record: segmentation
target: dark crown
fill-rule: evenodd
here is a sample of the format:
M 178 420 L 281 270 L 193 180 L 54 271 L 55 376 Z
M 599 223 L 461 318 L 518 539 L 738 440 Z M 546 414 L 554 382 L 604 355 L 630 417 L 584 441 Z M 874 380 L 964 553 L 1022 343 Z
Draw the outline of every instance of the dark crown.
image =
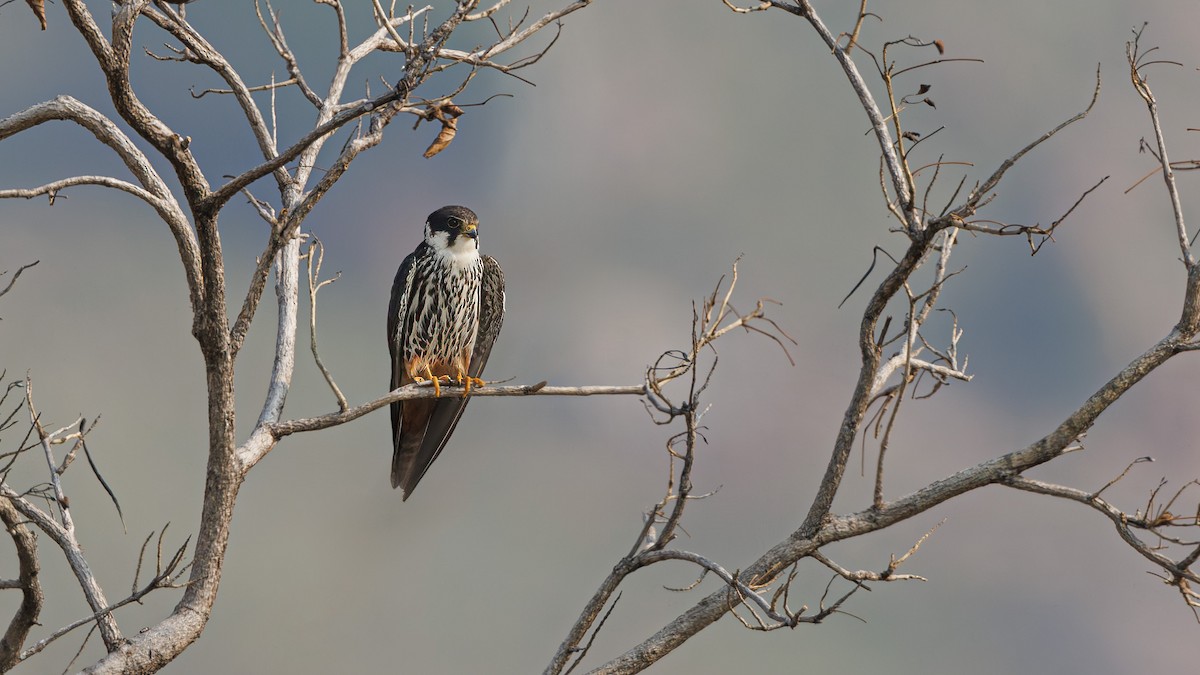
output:
M 432 231 L 446 231 L 457 234 L 470 226 L 478 226 L 478 219 L 475 213 L 468 208 L 462 206 L 452 205 L 443 207 L 430 214 L 427 221 Z

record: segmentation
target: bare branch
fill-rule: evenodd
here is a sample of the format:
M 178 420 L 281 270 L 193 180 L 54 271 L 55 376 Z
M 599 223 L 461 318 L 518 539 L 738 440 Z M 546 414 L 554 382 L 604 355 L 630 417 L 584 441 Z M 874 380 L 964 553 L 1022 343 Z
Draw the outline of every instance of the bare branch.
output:
M 83 0 L 63 0 L 63 5 L 73 23 L 90 47 L 105 76 L 113 102 L 120 116 L 141 136 L 153 145 L 173 166 L 189 202 L 194 202 L 208 192 L 208 183 L 188 148 L 190 141 L 175 133 L 141 102 L 133 91 L 129 76 L 129 62 L 134 20 L 147 6 L 149 0 L 133 0 L 120 6 L 113 16 L 112 29 L 113 41 L 110 46 Z M 192 307 L 199 307 L 195 301 Z
M 293 78 L 279 82 L 272 82 L 262 85 L 247 87 L 248 92 L 270 91 L 298 84 L 297 79 Z M 191 89 L 191 96 L 196 99 L 200 99 L 209 94 L 228 95 L 236 93 L 231 89 L 221 89 L 207 88 L 197 93 Z
M 397 401 L 430 398 L 434 397 L 433 387 L 422 384 L 411 384 L 397 389 L 385 396 L 349 409 L 343 412 L 332 413 L 316 417 L 280 422 L 268 426 L 268 431 L 278 439 L 296 433 L 320 430 L 348 422 Z M 603 386 L 547 386 L 544 381 L 532 385 L 490 386 L 470 389 L 470 397 L 515 396 L 573 396 L 632 395 L 646 395 L 645 385 Z M 441 390 L 445 396 L 461 395 L 463 389 L 457 384 L 441 384 Z
M 559 22 L 562 18 L 591 4 L 592 0 L 576 0 L 560 9 L 548 12 L 523 30 L 512 29 L 498 41 L 484 49 L 479 49 L 469 52 L 447 48 L 438 48 L 436 58 L 447 62 L 431 66 L 430 72 L 440 72 L 460 63 L 475 67 L 492 69 L 509 74 L 516 70 L 534 64 L 544 56 L 557 39 L 558 35 L 545 47 L 533 55 L 519 59 L 513 63 L 503 64 L 493 60 L 498 56 L 509 51 L 527 40 L 550 24 Z M 414 48 L 397 34 L 393 36 L 395 50 L 409 52 Z M 495 6 L 484 12 L 464 16 L 464 21 L 485 18 L 500 7 Z M 394 47 L 385 45 L 380 49 L 390 49 Z M 503 0 L 503 4 L 507 4 L 508 0 Z
M 0 289 L 0 297 L 6 295 L 13 287 L 17 280 L 25 270 L 35 266 L 40 263 L 40 260 L 28 264 L 22 265 L 14 274 L 7 285 L 2 289 Z M 2 277 L 5 272 L 0 274 Z
M 585 645 L 578 650 L 576 659 L 572 665 L 565 671 L 564 675 L 569 675 L 582 661 L 590 649 L 600 631 L 611 615 L 623 595 L 619 592 L 614 599 L 608 610 L 600 619 L 592 633 L 591 637 Z
M 280 225 L 275 221 L 272 214 L 266 213 L 267 217 L 271 218 L 271 227 L 265 253 L 259 257 L 240 311 L 230 330 L 230 344 L 232 357 L 236 357 L 243 344 L 257 309 L 275 258 L 273 254 L 281 245 Z
M 116 627 L 110 612 L 140 593 L 135 575 L 131 598 L 111 606 L 88 595 L 94 614 L 71 625 L 98 623 L 111 653 L 96 666 L 99 672 L 158 669 L 201 633 L 216 595 L 234 505 L 244 477 L 284 436 L 343 424 L 393 402 L 437 395 L 428 387 L 411 385 L 351 408 L 317 352 L 316 295 L 321 287 L 319 241 L 302 254 L 302 222 L 360 153 L 381 143 L 385 128 L 401 113 L 443 125 L 430 153 L 445 146 L 456 129 L 451 99 L 484 67 L 507 73 L 538 61 L 543 51 L 502 64 L 500 55 L 589 2 L 575 1 L 525 27 L 524 15 L 505 31 L 493 17 L 509 0 L 480 9 L 478 0 L 462 0 L 443 23 L 430 22 L 430 7 L 397 11 L 374 1 L 378 30 L 351 47 L 341 0 L 316 0 L 335 9 L 340 45 L 337 63 L 326 92 L 308 86 L 272 6 L 255 4 L 260 24 L 292 77 L 285 83 L 250 88 L 166 0 L 130 0 L 115 7 L 110 45 L 81 0 L 63 0 L 70 17 L 101 64 L 120 115 L 172 163 L 192 211 L 186 218 L 159 178 L 139 175 L 145 157 L 133 155 L 135 180 L 80 175 L 24 191 L 5 190 L 0 198 L 51 195 L 68 186 L 93 184 L 126 191 L 165 213 L 184 258 L 209 392 L 208 474 L 194 569 L 182 561 L 183 549 L 164 563 L 160 533 L 156 581 L 173 585 L 188 568 L 192 576 L 183 599 L 169 617 L 115 649 Z M 881 150 L 880 180 L 888 207 L 900 221 L 909 246 L 866 303 L 859 331 L 860 369 L 821 483 L 801 526 L 741 572 L 730 572 L 700 554 L 669 549 L 693 492 L 691 481 L 696 443 L 704 440 L 702 402 L 718 358 L 713 342 L 737 329 L 766 335 L 788 354 L 790 337 L 765 312 L 766 298 L 745 314 L 730 303 L 737 273 L 694 308 L 691 348 L 664 354 L 637 385 L 605 387 L 492 386 L 470 392 L 476 396 L 579 395 L 640 395 L 656 424 L 684 422 L 685 429 L 667 440 L 668 478 L 665 496 L 646 514 L 636 543 L 597 590 L 564 640 L 548 671 L 558 673 L 573 656 L 577 666 L 615 606 L 612 595 L 627 574 L 662 560 L 684 560 L 721 579 L 723 587 L 600 672 L 631 672 L 647 666 L 729 611 L 752 629 L 766 630 L 829 618 L 866 582 L 921 578 L 896 572 L 924 542 L 928 534 L 881 572 L 848 570 L 823 555 L 823 546 L 891 526 L 965 492 L 995 483 L 1081 501 L 1075 491 L 1026 479 L 1020 473 L 1072 450 L 1099 415 L 1147 374 L 1180 352 L 1200 349 L 1200 269 L 1193 262 L 1166 152 L 1152 98 L 1145 89 L 1159 143 L 1158 158 L 1176 206 L 1176 227 L 1189 272 L 1181 318 L 1172 331 L 1094 393 L 1044 438 L 888 502 L 883 491 L 884 456 L 904 397 L 921 399 L 953 381 L 972 379 L 956 351 L 961 332 L 955 317 L 948 346 L 937 347 L 924 330 L 946 281 L 957 274 L 947 266 L 960 230 L 1025 235 L 1035 253 L 1095 186 L 1049 227 L 1007 225 L 973 216 L 992 199 L 1004 173 L 1033 148 L 1090 111 L 1099 93 L 1099 78 L 1090 106 L 1010 157 L 955 209 L 959 189 L 936 219 L 925 207 L 945 161 L 935 162 L 932 178 L 911 168 L 908 156 L 921 140 L 901 127 L 899 113 L 915 99 L 894 94 L 890 79 L 910 69 L 958 59 L 943 59 L 899 70 L 883 69 L 891 115 L 885 118 L 849 55 L 857 43 L 867 14 L 864 0 L 844 49 L 805 0 L 772 0 L 744 8 L 723 0 L 733 12 L 748 13 L 777 8 L 806 19 L 830 48 L 858 96 Z M 211 192 L 189 149 L 189 139 L 175 135 L 135 97 L 128 77 L 133 24 L 143 15 L 180 40 L 179 60 L 204 64 L 226 80 L 235 95 L 260 146 L 263 161 Z M 51 470 L 50 482 L 22 495 L 3 485 L 0 501 L 51 535 L 79 575 L 70 506 L 60 477 L 75 456 L 74 447 L 57 466 L 52 446 L 73 441 L 84 453 L 83 430 L 46 431 L 28 393 L 31 428 Z M 277 316 L 273 366 L 261 413 L 246 442 L 236 445 L 233 367 L 273 268 L 276 274 Z M 237 192 L 245 192 L 270 229 L 240 311 L 230 327 L 217 218 Z M 289 421 L 283 415 L 295 365 L 300 259 L 307 254 L 312 354 L 337 400 L 337 412 Z M 844 516 L 832 512 L 854 441 L 871 432 L 882 433 L 874 499 L 869 508 Z M 1195 517 L 1171 514 L 1187 485 L 1173 494 L 1155 489 L 1142 515 L 1122 514 L 1118 528 L 1151 530 L 1166 540 L 1145 550 L 1171 562 L 1159 547 L 1183 542 L 1169 528 L 1195 525 Z M 352 67 L 381 50 L 403 55 L 403 77 L 381 97 L 342 101 Z M 310 131 L 280 153 L 273 91 L 294 84 L 319 113 Z M 835 571 L 815 613 L 787 608 L 798 561 L 811 556 Z M 473 49 L 452 49 L 447 40 L 462 21 L 491 21 L 496 42 Z M 1200 606 L 1190 567 L 1200 556 L 1198 548 L 1162 569 L 1192 607 Z M 465 64 L 453 94 L 414 94 L 429 76 Z M 273 173 L 280 196 L 274 204 L 249 196 L 250 185 Z M 331 162 L 316 162 L 326 142 L 349 124 L 351 134 Z M 251 98 L 257 91 L 271 91 L 270 121 Z M 1084 502 L 1113 519 L 1114 515 L 1096 492 Z M 1134 46 L 1130 60 L 1136 88 L 1144 62 Z M 903 292 L 908 316 L 883 316 L 889 306 L 897 309 Z M 932 282 L 915 275 L 935 259 Z M 48 499 L 41 510 L 29 502 L 30 494 Z M 4 579 L 0 586 L 26 587 L 21 580 Z M 895 44 L 933 46 L 910 38 Z M 0 122 L 0 138 L 4 138 L 11 118 Z M 863 427 L 876 400 L 880 410 Z M 448 385 L 445 395 L 467 394 Z M 843 595 L 839 577 L 852 583 Z M 889 336 L 892 318 L 901 326 Z
M 254 4 L 255 10 L 260 26 L 279 55 L 284 61 L 291 78 L 287 83 L 295 83 L 306 99 L 315 106 L 319 108 L 323 102 L 313 89 L 308 85 L 300 69 L 298 61 L 294 53 L 287 44 L 284 34 L 277 15 L 268 1 L 267 6 L 268 12 L 271 18 L 271 23 L 269 27 L 262 13 L 260 3 L 256 0 Z M 346 34 L 343 14 L 340 3 L 334 5 L 339 21 L 342 53 L 346 53 Z
M 22 652 L 19 656 L 20 660 L 25 660 L 42 651 L 51 643 L 81 626 L 96 621 L 126 605 L 137 602 L 154 591 L 165 588 L 180 588 L 175 582 L 187 567 L 184 561 L 184 554 L 188 543 L 186 540 L 164 567 L 161 561 L 161 549 L 158 572 L 143 588 L 134 590 L 131 595 L 112 605 L 104 608 L 89 616 L 78 619 L 60 628 Z
M 84 175 L 57 180 L 35 188 L 21 189 L 10 189 L 0 190 L 0 199 L 22 198 L 29 199 L 45 195 L 49 197 L 50 206 L 54 204 L 60 191 L 69 187 L 85 185 L 91 185 L 116 189 L 130 194 L 144 201 L 153 207 L 158 206 L 158 199 L 152 194 L 146 190 L 129 182 L 106 176 Z
M 773 4 L 770 0 L 764 0 L 757 5 L 747 7 L 743 7 L 732 4 L 729 0 L 722 0 L 723 4 L 732 11 L 736 13 L 744 14 L 769 10 L 772 8 Z
M 198 307 L 202 297 L 200 259 L 198 243 L 186 217 L 163 180 L 145 155 L 113 122 L 96 110 L 69 96 L 61 96 L 30 107 L 0 121 L 0 141 L 46 122 L 57 120 L 74 122 L 88 131 L 99 141 L 113 150 L 141 185 L 142 191 L 125 190 L 149 203 L 168 226 L 174 236 L 184 268 L 193 307 Z M 114 184 L 110 187 L 124 188 Z
M 44 598 L 39 579 L 40 568 L 36 536 L 25 526 L 25 520 L 8 499 L 0 496 L 0 520 L 14 543 L 20 576 L 8 587 L 22 590 L 22 600 L 9 623 L 8 627 L 0 641 L 0 672 L 9 672 L 20 660 L 20 652 L 32 627 L 37 625 Z
M 487 18 L 489 18 L 499 10 L 503 8 L 509 4 L 511 0 L 497 0 L 496 3 L 487 9 L 476 13 L 467 15 L 464 20 L 469 22 Z
M 1085 118 L 1095 106 L 1101 90 L 1100 66 L 1096 67 L 1096 81 L 1091 100 L 1085 109 L 1059 124 L 1030 143 L 1003 162 L 982 185 L 977 186 L 971 191 L 962 205 L 952 211 L 948 216 L 937 219 L 933 224 L 962 226 L 962 221 L 974 215 L 989 199 L 993 191 L 999 184 L 1005 175 L 1023 156 L 1049 139 L 1068 126 Z
M 761 625 L 767 627 L 758 612 L 762 611 L 773 622 L 773 627 L 792 626 L 825 616 L 801 617 L 799 613 L 777 613 L 773 599 L 769 602 L 754 590 L 755 585 L 742 583 L 736 573 L 732 574 L 698 554 L 667 549 L 680 525 L 687 502 L 708 495 L 693 495 L 691 479 L 697 441 L 703 440 L 698 423 L 703 414 L 700 397 L 709 384 L 717 361 L 715 341 L 736 329 L 764 334 L 777 343 L 791 362 L 784 340 L 795 342 L 766 315 L 762 299 L 750 313 L 738 314 L 730 301 L 738 281 L 738 266 L 735 260 L 727 284 L 724 276 L 698 307 L 694 303 L 691 349 L 666 352 L 646 371 L 643 392 L 653 420 L 656 411 L 666 417 L 662 420 L 654 419 L 657 424 L 665 424 L 679 417 L 684 418 L 685 430 L 667 439 L 668 478 L 665 496 L 643 515 L 643 524 L 632 548 L 616 565 L 588 602 L 568 632 L 545 671 L 549 675 L 561 673 L 590 630 L 589 645 L 601 627 L 592 628 L 602 610 L 625 577 L 644 566 L 668 559 L 688 560 L 715 574 L 736 589 Z M 686 377 L 686 394 L 681 402 L 674 403 L 663 388 L 672 381 Z M 710 365 L 702 368 L 701 357 L 704 353 L 713 356 Z M 660 533 L 655 526 L 664 524 Z M 580 663 L 578 657 L 571 669 Z M 758 327 L 765 322 L 768 328 Z
M 1169 159 L 1158 113 L 1157 102 L 1148 85 L 1146 77 L 1141 74 L 1141 68 L 1150 64 L 1140 63 L 1143 53 L 1139 47 L 1141 35 L 1140 29 L 1132 41 L 1126 43 L 1126 54 L 1130 72 L 1130 77 L 1134 88 L 1146 104 L 1150 115 L 1157 148 L 1157 157 L 1161 166 L 1163 179 L 1166 185 L 1174 216 L 1177 237 L 1183 261 L 1188 268 L 1195 266 L 1196 261 L 1192 253 L 1189 238 L 1173 169 Z
M 575 651 L 602 610 L 625 577 L 633 571 L 632 562 L 635 554 L 630 554 L 621 560 L 607 576 L 586 604 L 580 615 L 569 630 L 567 635 L 558 648 L 550 663 L 544 671 L 544 675 L 557 675 L 563 672 L 567 662 Z
M 294 367 L 301 224 L 315 205 L 342 176 L 359 153 L 380 143 L 384 128 L 400 113 L 422 115 L 451 107 L 449 96 L 429 96 L 410 106 L 409 96 L 433 74 L 466 61 L 479 61 L 461 81 L 464 87 L 479 66 L 511 70 L 535 62 L 546 50 L 506 65 L 491 60 L 589 2 L 575 1 L 524 28 L 513 29 L 482 50 L 461 52 L 448 46 L 451 35 L 463 20 L 486 20 L 509 3 L 505 0 L 478 12 L 478 0 L 463 0 L 440 24 L 425 23 L 418 36 L 412 22 L 432 8 L 409 9 L 403 16 L 380 17 L 381 28 L 352 49 L 341 1 L 317 0 L 335 9 L 340 46 L 336 66 L 326 91 L 318 93 L 306 81 L 273 7 L 256 3 L 256 13 L 269 41 L 288 69 L 288 81 L 249 87 L 227 59 L 191 26 L 175 2 L 131 0 L 113 6 L 111 29 L 98 25 L 85 0 L 63 0 L 63 6 L 100 66 L 117 114 L 171 165 L 191 213 L 186 214 L 145 155 L 110 120 L 70 98 L 61 97 L 0 121 L 0 139 L 53 119 L 68 119 L 86 128 L 118 154 L 135 177 L 75 176 L 30 189 L 0 191 L 0 198 L 50 195 L 77 185 L 96 185 L 125 191 L 150 204 L 173 231 L 187 275 L 193 314 L 192 330 L 204 359 L 208 399 L 208 465 L 193 566 L 182 563 L 182 549 L 168 564 L 159 559 L 160 574 L 150 584 L 116 605 L 107 604 L 79 549 L 62 475 L 80 448 L 91 461 L 82 428 L 49 432 L 40 422 L 28 393 L 31 425 L 51 471 L 50 482 L 26 494 L 48 499 L 41 509 L 5 484 L 0 487 L 1 498 L 60 545 L 95 613 L 56 633 L 26 656 L 78 625 L 97 623 L 108 654 L 90 669 L 96 672 L 145 672 L 162 668 L 198 637 L 210 615 L 219 584 L 234 505 L 245 473 L 275 445 L 276 436 L 335 425 L 404 397 L 429 396 L 429 391 L 405 391 L 352 410 L 338 391 L 339 412 L 318 419 L 280 422 Z M 141 16 L 173 36 L 179 45 L 168 45 L 172 62 L 200 64 L 221 77 L 227 88 L 203 90 L 235 97 L 264 161 L 212 191 L 191 150 L 191 138 L 175 133 L 136 96 L 130 75 L 133 33 Z M 271 230 L 240 310 L 230 326 L 218 216 L 228 201 L 271 173 L 280 195 L 275 205 L 249 197 Z M 235 444 L 234 362 L 255 315 L 271 267 L 275 267 L 278 304 L 275 356 L 261 415 L 245 446 Z M 124 641 L 110 612 L 187 571 L 191 577 L 180 603 L 168 617 Z M 381 96 L 347 103 L 341 99 L 351 71 L 364 57 L 405 43 L 402 79 Z M 310 131 L 280 151 L 274 91 L 294 85 L 319 111 Z M 324 143 L 338 130 L 357 121 L 361 127 L 317 180 L 308 185 Z M 629 387 L 561 388 L 560 395 L 643 394 L 644 385 Z M 523 387 L 498 387 L 475 395 L 527 395 L 543 389 L 545 383 Z M 57 467 L 52 446 L 72 441 L 76 442 Z M 270 119 L 255 101 L 254 93 L 270 92 Z M 337 389 L 315 350 L 315 299 L 312 329 L 314 356 L 336 393 Z M 316 263 L 309 280 L 312 296 L 323 286 Z M 408 23 L 407 42 L 395 29 Z
M 317 4 L 322 4 L 330 6 L 334 9 L 337 19 L 339 43 L 339 58 L 346 58 L 349 50 L 348 43 L 348 33 L 344 9 L 340 0 L 316 0 Z
M 831 33 L 808 0 L 795 0 L 795 3 L 770 0 L 770 5 L 801 17 L 811 24 L 841 66 L 852 88 L 855 92 L 876 136 L 899 207 L 899 216 L 906 229 L 913 232 L 920 230 L 922 226 L 919 216 L 915 213 L 913 198 L 905 178 L 906 172 L 898 156 L 884 117 L 860 72 L 846 49 L 841 47 L 837 38 Z
M 1047 241 L 1052 241 L 1054 233 L 1057 229 L 1091 193 L 1100 187 L 1110 176 L 1105 176 L 1090 188 L 1084 191 L 1066 212 L 1047 227 L 1043 228 L 1040 223 L 1032 226 L 1009 224 L 998 224 L 991 226 L 982 223 L 987 222 L 982 220 L 965 221 L 958 223 L 957 227 L 965 230 L 998 236 L 1012 236 L 1016 235 L 1026 237 L 1029 243 L 1031 255 L 1036 255 Z M 1041 238 L 1035 245 L 1033 240 L 1036 235 Z
M 1142 529 L 1153 529 L 1152 525 L 1131 517 L 1095 494 L 1085 492 L 1077 489 L 1036 480 L 1013 474 L 1001 481 L 1005 485 L 1019 489 L 1082 503 L 1105 515 L 1112 521 L 1118 533 L 1127 544 L 1141 555 L 1168 573 L 1175 581 L 1176 586 L 1182 580 L 1200 584 L 1200 576 L 1190 570 L 1187 566 L 1173 560 L 1159 552 L 1156 547 L 1141 541 L 1133 532 L 1134 526 L 1141 525 Z
M 797 531 L 773 547 L 744 570 L 742 577 L 753 579 L 756 584 L 769 582 L 793 564 L 829 543 L 876 531 L 912 517 L 957 496 L 989 484 L 1004 482 L 1028 469 L 1051 460 L 1067 451 L 1107 408 L 1144 377 L 1176 354 L 1195 336 L 1197 330 L 1196 313 L 1197 276 L 1193 267 L 1189 272 L 1189 295 L 1185 303 L 1184 318 L 1169 335 L 1134 360 L 1090 397 L 1049 434 L 1026 448 L 1005 454 L 935 482 L 907 496 L 861 512 L 844 516 L 830 515 L 825 501 L 840 480 L 845 460 L 837 454 L 844 435 L 852 436 L 847 427 L 856 428 L 861 417 L 851 420 L 850 415 L 858 410 L 853 403 L 835 446 L 835 455 L 808 517 Z M 725 614 L 740 599 L 730 589 L 721 589 L 711 594 L 640 644 L 594 671 L 598 673 L 619 673 L 636 672 L 655 662 Z M 869 366 L 873 347 L 873 310 L 869 307 L 861 334 L 871 345 L 864 348 Z M 858 401 L 865 386 L 861 379 L 853 400 Z M 906 257 L 896 269 L 904 270 Z
M 301 256 L 307 259 L 307 277 L 309 294 L 310 338 L 311 350 L 315 363 L 337 399 L 340 412 L 345 412 L 349 407 L 348 402 L 320 357 L 317 342 L 317 293 L 324 286 L 336 282 L 340 277 L 340 272 L 332 278 L 323 281 L 319 279 L 324 256 L 324 247 L 320 240 L 314 235 L 310 235 L 311 239 L 307 251 Z
M 51 445 L 51 439 L 61 431 L 49 435 L 42 427 L 32 398 L 32 381 L 28 376 L 25 381 L 26 403 L 32 425 L 36 430 L 49 468 L 50 482 L 59 511 L 62 525 L 47 529 L 44 523 L 31 516 L 22 505 L 28 503 L 21 499 L 14 499 L 15 493 L 9 494 L 10 490 L 5 485 L 0 496 L 8 497 L 18 511 L 32 520 L 58 544 L 63 551 L 92 609 L 98 612 L 108 604 L 103 592 L 83 555 L 75 534 L 75 529 L 67 497 L 63 488 L 60 474 L 57 470 Z M 110 613 L 104 612 L 97 616 L 99 629 L 106 646 L 112 651 L 124 640 L 114 618 Z
M 254 136 L 264 157 L 271 158 L 276 154 L 274 139 L 257 105 L 252 98 L 250 90 L 227 59 L 166 2 L 159 0 L 157 4 L 158 12 L 147 7 L 142 13 L 154 23 L 183 43 L 194 61 L 205 65 L 225 81 L 246 118 L 247 125 Z M 274 172 L 280 189 L 285 190 L 293 178 L 281 168 Z
M 736 572 L 731 574 L 720 565 L 698 554 L 686 551 L 666 549 L 646 552 L 638 557 L 642 567 L 665 560 L 681 560 L 690 562 L 715 575 L 736 591 L 741 602 L 752 604 L 773 620 L 782 626 L 795 627 L 799 621 L 799 616 L 785 615 L 777 613 L 771 603 L 743 581 L 740 574 Z
M 876 19 L 880 17 L 866 11 L 867 0 L 860 0 L 860 6 L 855 24 L 852 30 L 847 34 L 843 34 L 847 39 L 847 44 L 845 49 L 847 53 L 851 52 L 858 41 L 862 26 L 865 20 L 869 16 L 875 16 Z
M 256 427 L 262 427 L 278 420 L 282 412 L 295 364 L 295 347 L 298 309 L 299 239 L 293 238 L 277 252 L 274 267 L 276 274 L 276 291 L 278 314 L 274 359 L 266 396 Z

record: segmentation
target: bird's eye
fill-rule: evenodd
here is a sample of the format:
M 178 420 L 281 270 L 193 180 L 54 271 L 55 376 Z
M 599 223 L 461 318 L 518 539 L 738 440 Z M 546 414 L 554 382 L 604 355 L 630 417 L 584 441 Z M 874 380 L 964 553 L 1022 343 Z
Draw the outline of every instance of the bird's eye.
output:
M 451 227 L 455 229 L 461 229 L 464 224 L 461 218 L 456 217 L 452 216 L 447 219 L 447 224 Z

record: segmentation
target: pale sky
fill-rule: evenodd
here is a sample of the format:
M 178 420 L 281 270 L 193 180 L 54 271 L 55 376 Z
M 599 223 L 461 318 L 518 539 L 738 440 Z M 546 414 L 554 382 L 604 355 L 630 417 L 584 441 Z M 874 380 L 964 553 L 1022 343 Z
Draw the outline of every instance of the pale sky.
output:
M 692 307 L 741 254 L 739 307 L 767 295 L 783 303 L 772 315 L 798 341 L 793 368 L 769 341 L 735 334 L 723 345 L 695 486 L 720 493 L 690 506 L 679 545 L 737 570 L 797 528 L 823 470 L 857 371 L 856 333 L 867 290 L 836 306 L 868 267 L 873 246 L 903 250 L 878 190 L 878 154 L 862 111 L 833 59 L 804 21 L 781 12 L 735 16 L 716 1 L 680 3 L 601 0 L 567 18 L 561 39 L 541 62 L 521 73 L 537 87 L 495 74 L 482 75 L 459 104 L 508 93 L 466 113 L 451 148 L 430 161 L 419 156 L 436 130 L 398 119 L 382 145 L 361 158 L 306 222 L 327 245 L 326 268 L 343 276 L 320 295 L 322 357 L 353 404 L 379 397 L 386 389 L 385 307 L 395 267 L 418 242 L 426 214 L 447 203 L 464 203 L 479 213 L 482 248 L 501 262 L 508 281 L 508 317 L 489 363 L 489 378 L 560 384 L 635 384 L 661 351 L 687 347 Z M 241 494 L 220 596 L 206 633 L 167 672 L 540 672 L 589 596 L 641 530 L 640 516 L 665 489 L 667 429 L 652 425 L 636 399 L 482 399 L 472 404 L 448 447 L 408 503 L 388 487 L 388 414 L 285 441 L 250 476 Z M 962 237 L 942 306 L 956 311 L 974 380 L 908 406 L 889 452 L 889 498 L 1037 440 L 1176 321 L 1184 273 L 1161 180 L 1123 192 L 1155 167 L 1137 144 L 1153 132 L 1124 66 L 1124 44 L 1140 24 L 1166 64 L 1151 71 L 1173 159 L 1197 156 L 1196 4 L 1018 0 L 1006 3 L 875 3 L 861 41 L 868 47 L 909 35 L 944 40 L 948 57 L 984 60 L 925 68 L 903 80 L 911 90 L 927 83 L 936 106 L 909 109 L 905 126 L 927 135 L 920 161 L 971 162 L 940 180 L 939 206 L 965 169 L 969 186 L 1025 144 L 1087 105 L 1099 62 L 1105 83 L 1094 113 L 1021 161 L 983 217 L 1014 223 L 1052 223 L 1101 177 L 1110 176 L 1034 258 L 1022 238 Z M 854 615 L 764 636 L 727 617 L 660 663 L 656 673 L 807 670 L 831 673 L 1121 673 L 1195 668 L 1194 617 L 1094 511 L 996 487 L 964 496 L 886 532 L 839 544 L 826 552 L 847 568 L 880 570 L 941 519 L 947 519 L 907 568 L 930 581 L 875 586 L 845 606 Z M 66 475 L 89 558 L 112 598 L 128 588 L 142 538 L 168 521 L 176 544 L 197 526 L 206 448 L 203 373 L 174 242 L 152 211 L 125 195 L 80 187 L 49 208 L 44 200 L 0 203 L 0 271 L 41 260 L 0 303 L 0 369 L 33 375 L 39 409 L 55 422 L 104 415 L 89 444 L 122 502 L 129 535 L 82 465 Z M 1095 490 L 1140 455 L 1155 456 L 1105 495 L 1132 512 L 1164 475 L 1176 487 L 1200 475 L 1194 360 L 1184 355 L 1142 383 L 1088 434 L 1085 450 L 1030 475 Z M 0 117 L 65 92 L 108 111 L 98 70 L 56 2 L 41 33 L 21 2 L 0 9 Z M 145 102 L 187 136 L 213 183 L 260 161 L 230 98 L 189 95 L 217 83 L 201 68 L 135 56 L 134 79 Z M 27 187 L 75 173 L 124 173 L 92 137 L 62 122 L 0 143 L 0 187 Z M 636 574 L 584 665 L 596 666 L 637 643 L 710 592 L 670 593 L 696 576 L 680 562 Z M 244 2 L 198 1 L 187 17 L 255 83 L 286 76 Z M 280 1 L 288 37 L 313 83 L 328 77 L 334 45 L 329 8 Z M 261 406 L 274 330 L 271 304 L 265 301 L 238 367 L 239 427 L 245 434 Z M 242 293 L 266 235 L 262 222 L 239 200 L 222 217 L 231 299 Z M 87 613 L 81 594 L 44 537 L 47 631 Z M 335 409 L 301 338 L 301 359 L 286 415 L 300 417 Z M 179 596 L 164 590 L 118 616 L 126 633 L 162 618 Z M 868 504 L 872 475 L 858 476 L 858 450 L 837 510 L 854 511 Z M 311 109 L 281 94 L 280 138 L 294 138 L 311 124 Z M 61 670 L 78 646 L 79 634 L 17 673 Z M 808 562 L 798 603 L 816 605 L 829 575 Z M 394 58 L 367 61 L 357 87 L 396 79 Z M 817 3 L 834 32 L 850 29 L 853 3 Z M 370 30 L 369 3 L 346 2 L 357 37 Z M 134 43 L 160 53 L 167 36 L 147 24 Z M 1180 173 L 1186 215 L 1194 215 L 1195 177 Z M 0 615 L 9 615 L 15 598 L 0 594 Z M 18 441 L 13 429 L 0 438 L 0 452 Z M 96 639 L 77 665 L 99 658 Z M 934 56 L 894 51 L 901 62 Z M 4 548 L 0 578 L 13 561 Z M 533 16 L 559 5 L 537 2 Z

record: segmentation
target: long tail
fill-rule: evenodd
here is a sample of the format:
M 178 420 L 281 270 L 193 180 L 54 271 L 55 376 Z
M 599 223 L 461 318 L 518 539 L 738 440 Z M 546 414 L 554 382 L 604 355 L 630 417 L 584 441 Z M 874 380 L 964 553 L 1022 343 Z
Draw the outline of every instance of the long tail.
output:
M 429 420 L 440 400 L 418 399 L 401 403 L 400 419 L 394 440 L 394 451 L 391 472 L 391 483 L 393 488 L 400 487 L 403 493 L 402 498 L 407 499 L 436 456 L 438 449 L 425 447 L 426 432 Z

